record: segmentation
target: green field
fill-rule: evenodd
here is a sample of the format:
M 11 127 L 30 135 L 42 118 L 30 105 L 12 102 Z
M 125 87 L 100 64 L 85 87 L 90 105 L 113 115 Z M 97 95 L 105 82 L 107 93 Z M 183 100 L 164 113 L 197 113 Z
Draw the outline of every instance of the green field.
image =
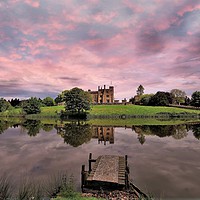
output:
M 130 105 L 95 105 L 97 106 L 92 106 L 92 108 L 90 112 L 91 115 L 124 115 L 122 114 L 129 115 L 143 115 L 145 116 L 150 115 L 154 115 L 158 113 L 164 113 L 162 112 L 169 113 L 181 113 L 185 112 L 190 113 L 200 113 L 200 110 L 192 110 L 180 108 L 168 107 L 148 106 Z
M 89 113 L 91 117 L 105 116 L 109 117 L 122 115 L 137 116 L 153 116 L 159 113 L 173 113 L 171 114 L 180 113 L 193 113 L 200 114 L 200 110 L 193 110 L 181 108 L 167 107 L 159 107 L 149 106 L 129 105 L 93 105 Z M 64 106 L 54 106 L 50 107 L 43 107 L 41 108 L 41 112 L 40 114 L 30 115 L 26 116 L 30 118 L 36 118 L 34 117 L 40 118 L 47 117 L 52 118 L 59 117 L 58 113 L 62 110 L 64 110 Z M 2 112 L 0 114 L 1 117 L 10 117 L 23 116 L 22 110 L 19 108 L 13 108 L 13 109 Z

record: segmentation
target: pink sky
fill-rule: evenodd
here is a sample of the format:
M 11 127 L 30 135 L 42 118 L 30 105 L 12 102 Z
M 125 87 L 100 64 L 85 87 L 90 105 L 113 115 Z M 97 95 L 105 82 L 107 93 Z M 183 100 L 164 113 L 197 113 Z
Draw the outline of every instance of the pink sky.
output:
M 79 87 L 85 90 L 96 90 L 98 86 L 108 85 L 112 83 L 115 87 L 115 99 L 129 98 L 135 95 L 137 87 L 141 84 L 145 87 L 145 93 L 155 93 L 159 91 L 169 91 L 176 88 L 183 90 L 190 96 L 195 91 L 200 89 L 200 2 L 196 0 L 76 0 L 1 0 L 0 5 L 0 96 L 8 99 L 16 97 L 21 99 L 33 96 L 43 98 L 47 96 L 56 97 L 61 91 L 75 87 Z

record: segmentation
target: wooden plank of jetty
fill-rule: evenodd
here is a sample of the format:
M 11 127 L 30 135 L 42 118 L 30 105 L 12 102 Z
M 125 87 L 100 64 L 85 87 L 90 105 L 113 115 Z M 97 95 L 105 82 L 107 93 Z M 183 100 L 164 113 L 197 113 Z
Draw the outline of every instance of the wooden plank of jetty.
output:
M 105 187 L 106 183 L 107 185 L 117 187 L 117 186 L 122 187 L 127 187 L 128 185 L 128 173 L 127 160 L 127 156 L 123 157 L 124 156 L 109 155 L 105 155 L 99 156 L 96 160 L 92 159 L 92 154 L 90 154 L 89 159 L 89 170 L 87 173 L 85 170 L 85 166 L 82 166 L 82 188 L 88 186 L 92 187 L 94 184 L 95 186 L 99 185 L 99 186 L 103 184 Z M 94 162 L 94 164 L 92 168 L 91 163 Z

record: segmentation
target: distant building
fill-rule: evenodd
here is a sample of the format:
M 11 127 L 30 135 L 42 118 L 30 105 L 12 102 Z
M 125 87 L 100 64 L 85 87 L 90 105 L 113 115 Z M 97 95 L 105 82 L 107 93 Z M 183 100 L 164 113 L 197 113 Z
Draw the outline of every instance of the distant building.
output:
M 98 87 L 98 91 L 94 91 L 88 90 L 88 91 L 92 96 L 92 102 L 96 104 L 101 104 L 114 103 L 114 88 L 113 86 L 109 86 L 109 89 L 108 87 L 107 89 L 105 84 L 103 88 L 99 86 Z

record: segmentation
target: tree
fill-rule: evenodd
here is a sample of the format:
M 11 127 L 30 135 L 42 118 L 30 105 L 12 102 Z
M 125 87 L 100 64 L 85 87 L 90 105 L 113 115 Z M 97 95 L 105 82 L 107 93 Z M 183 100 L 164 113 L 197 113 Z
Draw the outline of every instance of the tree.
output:
M 76 113 L 80 114 L 81 112 L 85 112 L 86 110 L 90 110 L 91 99 L 91 95 L 87 92 L 79 88 L 76 87 L 70 90 L 66 93 L 65 94 L 65 98 L 64 96 L 66 107 L 65 105 L 65 110 L 72 113 Z
M 200 138 L 200 125 L 198 124 L 194 125 L 192 127 L 193 134 L 195 137 L 196 138 L 199 140 Z
M 144 105 L 148 105 L 151 98 L 154 94 L 146 94 L 142 95 L 140 100 L 140 104 Z
M 10 103 L 4 99 L 2 98 L 0 98 L 0 112 L 3 112 L 7 110 L 7 108 L 8 110 L 10 106 L 11 107 Z
M 69 90 L 65 90 L 63 91 L 59 94 L 58 95 L 55 99 L 55 102 L 56 104 L 64 102 L 65 101 L 64 97 L 65 99 L 65 95 L 68 91 Z
M 54 100 L 54 99 L 50 97 L 47 97 L 42 100 L 44 101 L 42 101 L 45 106 L 54 106 L 55 105 Z
M 12 99 L 8 102 L 10 102 L 11 106 L 16 107 L 20 105 L 20 100 L 16 98 L 14 99 Z
M 169 92 L 174 96 L 175 103 L 180 104 L 180 103 L 184 103 L 185 101 L 186 93 L 184 91 L 177 89 L 173 89 Z
M 27 134 L 30 136 L 36 136 L 40 131 L 41 125 L 41 121 L 35 120 L 28 120 L 30 119 L 27 120 L 21 125 L 27 129 Z
M 191 97 L 191 105 L 196 107 L 200 107 L 200 91 L 197 91 L 193 93 Z
M 41 112 L 40 108 L 41 104 L 41 103 L 38 98 L 34 97 L 32 97 L 26 101 L 24 101 L 23 105 L 22 103 L 22 108 L 25 113 L 28 114 L 36 114 Z
M 143 145 L 145 142 L 146 141 L 145 136 L 144 134 L 138 134 L 138 139 L 141 145 Z
M 150 98 L 149 103 L 148 105 L 153 106 L 165 106 L 171 104 L 172 104 L 173 100 L 173 95 L 171 93 L 167 92 L 162 92 L 160 91 L 158 92 L 153 96 Z
M 138 96 L 139 94 L 139 96 L 143 94 L 144 94 L 144 87 L 142 85 L 138 85 L 140 86 L 138 87 L 136 92 Z

